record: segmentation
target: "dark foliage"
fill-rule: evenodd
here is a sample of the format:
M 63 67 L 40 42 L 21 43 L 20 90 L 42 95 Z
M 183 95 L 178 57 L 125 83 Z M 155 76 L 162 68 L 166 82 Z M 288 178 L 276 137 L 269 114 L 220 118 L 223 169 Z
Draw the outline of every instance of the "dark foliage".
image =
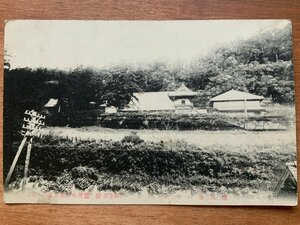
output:
M 98 189 L 116 191 L 124 188 L 131 191 L 139 191 L 143 187 L 148 186 L 149 191 L 155 193 L 158 186 L 165 185 L 177 186 L 181 189 L 188 188 L 192 186 L 201 186 L 205 190 L 218 191 L 222 188 L 260 188 L 260 185 L 269 187 L 277 181 L 284 168 L 285 163 L 295 159 L 295 154 L 288 150 L 291 146 L 286 146 L 286 151 L 282 152 L 282 146 L 273 147 L 272 151 L 266 146 L 267 150 L 254 148 L 245 150 L 243 146 L 236 146 L 233 151 L 227 147 L 217 145 L 208 149 L 190 145 L 184 142 L 179 142 L 166 144 L 162 143 L 142 142 L 138 144 L 131 144 L 123 142 L 102 141 L 98 142 L 88 141 L 80 141 L 76 143 L 63 139 L 53 138 L 49 136 L 36 141 L 32 152 L 30 176 L 39 176 L 48 181 L 51 187 L 63 190 L 63 183 L 68 183 L 66 191 L 74 183 L 75 187 L 84 190 L 93 185 L 97 185 Z M 14 175 L 16 180 L 20 174 L 17 170 Z

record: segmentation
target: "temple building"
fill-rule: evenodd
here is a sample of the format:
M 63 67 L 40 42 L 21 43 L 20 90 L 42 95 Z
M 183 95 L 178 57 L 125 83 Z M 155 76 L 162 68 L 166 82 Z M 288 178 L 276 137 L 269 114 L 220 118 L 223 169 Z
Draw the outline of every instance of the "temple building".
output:
M 177 112 L 190 111 L 194 109 L 194 106 L 191 99 L 197 95 L 197 92 L 194 92 L 189 89 L 183 84 L 175 91 L 157 92 L 145 92 L 133 93 L 133 98 L 125 109 L 121 111 L 143 111 L 147 112 L 164 111 L 170 111 Z

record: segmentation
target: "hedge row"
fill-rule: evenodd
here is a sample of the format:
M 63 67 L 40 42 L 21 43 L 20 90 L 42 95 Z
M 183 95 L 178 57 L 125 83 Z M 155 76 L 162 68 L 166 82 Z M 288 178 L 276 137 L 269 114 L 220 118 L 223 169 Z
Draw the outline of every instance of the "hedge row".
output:
M 87 178 L 92 181 L 90 184 L 99 182 L 100 174 L 106 174 L 117 179 L 121 177 L 129 177 L 139 179 L 144 185 L 148 185 L 154 181 L 161 184 L 185 186 L 188 185 L 205 185 L 208 187 L 224 187 L 228 188 L 241 187 L 258 188 L 260 184 L 270 185 L 278 179 L 284 168 L 285 163 L 291 161 L 295 160 L 295 154 L 290 151 L 282 152 L 282 149 L 274 149 L 266 151 L 251 149 L 245 152 L 242 146 L 240 151 L 233 151 L 227 150 L 222 146 L 206 149 L 180 142 L 169 144 L 145 142 L 135 138 L 127 138 L 117 142 L 107 141 L 93 142 L 95 141 L 80 141 L 76 143 L 63 139 L 53 138 L 49 136 L 35 141 L 32 152 L 29 175 L 42 177 L 46 180 L 56 182 L 58 177 L 62 176 L 67 170 L 80 185 L 86 186 Z M 88 172 L 87 169 L 81 173 L 73 169 L 80 167 L 90 168 L 93 170 Z M 17 171 L 15 176 L 21 178 L 23 174 Z M 293 148 L 293 146 L 284 146 L 287 148 Z
M 58 114 L 47 119 L 48 125 L 63 126 L 69 124 L 69 126 L 74 127 L 97 125 L 104 127 L 112 128 L 145 129 L 177 130 L 192 130 L 196 129 L 209 130 L 222 130 L 241 129 L 241 125 L 237 125 L 242 118 L 234 118 L 223 115 L 215 114 L 186 114 L 164 113 L 136 113 L 132 112 L 128 113 L 123 112 L 112 114 L 104 114 L 99 111 L 82 111 L 80 112 L 74 112 L 70 115 L 67 116 L 62 114 Z
M 230 114 L 230 115 L 216 113 L 206 114 L 180 114 L 164 112 L 149 113 L 133 112 L 120 112 L 112 114 L 105 114 L 99 110 L 86 110 L 84 111 L 77 111 L 67 114 L 62 113 L 49 116 L 47 118 L 46 124 L 54 126 L 64 126 L 68 125 L 72 127 L 91 126 L 100 126 L 109 128 L 136 129 L 149 129 L 172 130 L 194 130 L 198 129 L 203 130 L 221 130 L 244 129 L 245 123 L 254 123 L 265 122 L 277 124 L 281 124 L 285 127 L 290 125 L 293 121 L 284 116 L 258 116 L 248 117 L 246 120 L 243 116 Z

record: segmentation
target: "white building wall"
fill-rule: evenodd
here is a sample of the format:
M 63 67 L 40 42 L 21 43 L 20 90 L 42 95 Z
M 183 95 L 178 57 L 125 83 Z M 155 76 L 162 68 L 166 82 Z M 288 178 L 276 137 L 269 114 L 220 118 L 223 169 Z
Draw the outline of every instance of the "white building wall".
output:
M 109 106 L 111 107 L 105 107 L 105 113 L 109 113 L 107 114 L 112 113 L 116 113 L 117 112 L 117 108 L 113 106 Z
M 245 101 L 247 102 L 241 101 L 233 101 L 215 102 L 213 104 L 213 108 L 222 111 L 243 111 L 245 108 L 246 105 L 247 110 L 258 110 L 262 109 L 261 104 L 260 106 L 260 101 L 256 100 L 258 101 Z
M 193 108 L 193 104 L 190 100 L 186 98 L 181 98 L 183 99 L 177 99 L 173 101 L 174 103 L 175 108 Z

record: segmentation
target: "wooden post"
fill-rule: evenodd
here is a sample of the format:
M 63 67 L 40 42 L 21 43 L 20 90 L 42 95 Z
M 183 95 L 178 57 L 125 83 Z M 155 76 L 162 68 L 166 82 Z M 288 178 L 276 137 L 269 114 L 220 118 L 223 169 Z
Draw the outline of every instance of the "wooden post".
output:
M 24 137 L 19 147 L 15 157 L 9 171 L 5 180 L 5 184 L 4 185 L 5 189 L 7 189 L 9 185 L 10 180 L 13 173 L 19 157 L 26 142 L 29 137 L 30 139 L 27 148 L 27 150 L 25 164 L 24 176 L 22 184 L 22 190 L 26 184 L 26 179 L 27 181 L 29 163 L 33 139 L 34 136 L 38 136 L 42 125 L 43 126 L 46 124 L 40 120 L 44 120 L 45 116 L 38 114 L 35 110 L 30 110 L 32 111 L 26 110 L 24 119 L 23 118 L 24 123 L 22 127 L 23 131 L 22 130 L 22 135 L 24 135 Z
M 247 119 L 248 118 L 247 107 L 247 101 L 245 97 L 244 102 L 244 108 L 245 118 Z
M 22 188 L 23 190 L 27 182 L 28 173 L 30 158 L 31 151 L 33 139 L 33 137 L 31 137 L 29 141 L 29 143 L 27 147 L 27 151 L 25 163 L 24 176 L 22 186 Z
M 245 97 L 244 99 L 244 111 L 245 117 L 244 128 L 247 129 L 247 120 L 248 116 L 247 111 L 247 102 Z
M 27 139 L 27 137 L 24 137 L 19 147 L 12 164 L 5 180 L 5 189 L 7 189 L 11 178 L 11 176 L 14 170 L 19 157 L 21 153 Z

